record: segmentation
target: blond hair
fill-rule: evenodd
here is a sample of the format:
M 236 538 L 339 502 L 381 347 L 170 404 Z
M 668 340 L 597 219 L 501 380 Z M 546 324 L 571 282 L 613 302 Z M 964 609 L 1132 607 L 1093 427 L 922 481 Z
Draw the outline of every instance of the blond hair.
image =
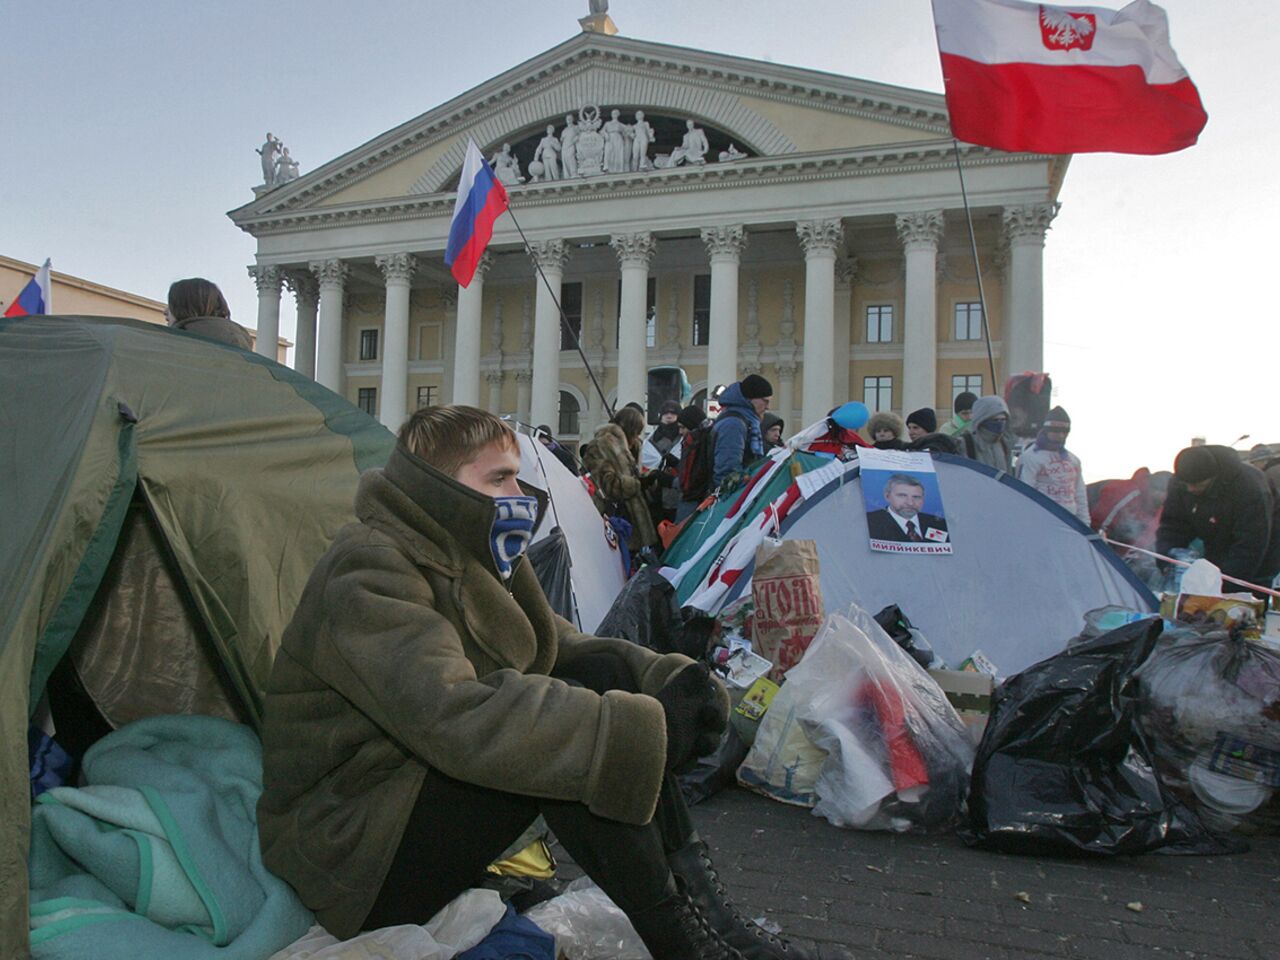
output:
M 485 447 L 495 443 L 509 450 L 517 444 L 514 432 L 506 423 L 487 411 L 465 405 L 426 406 L 412 413 L 399 430 L 397 438 L 409 451 L 443 473 L 454 477 L 461 468 L 475 460 Z

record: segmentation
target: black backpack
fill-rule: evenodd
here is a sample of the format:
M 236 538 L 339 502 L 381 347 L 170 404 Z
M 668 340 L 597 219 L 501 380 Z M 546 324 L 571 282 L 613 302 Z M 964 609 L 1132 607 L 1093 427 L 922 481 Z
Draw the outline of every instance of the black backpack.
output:
M 678 475 L 678 483 L 683 501 L 701 502 L 709 493 L 713 475 L 714 457 L 714 427 L 717 420 L 697 428 L 688 434 L 683 442 Z M 746 423 L 745 418 L 731 410 L 726 412 Z M 748 451 L 744 451 L 744 463 L 748 457 L 754 459 Z

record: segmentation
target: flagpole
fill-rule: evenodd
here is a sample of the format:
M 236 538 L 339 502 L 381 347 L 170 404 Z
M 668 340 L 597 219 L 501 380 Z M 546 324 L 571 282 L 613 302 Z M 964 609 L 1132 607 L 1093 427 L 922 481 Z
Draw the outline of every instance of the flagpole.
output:
M 958 139 L 953 137 L 955 159 L 966 217 L 971 248 L 971 252 L 977 283 L 980 302 L 982 331 L 987 353 L 992 384 L 992 393 L 999 395 L 1000 390 L 995 371 L 989 325 L 987 304 L 980 266 L 971 209 L 969 204 L 961 160 Z M 1009 318 L 1005 318 L 1006 325 Z
M 567 331 L 583 363 L 591 382 L 600 398 L 608 417 L 612 419 L 615 411 L 609 402 L 586 356 L 577 333 L 569 323 L 560 301 L 559 295 L 552 287 L 544 271 L 515 215 L 514 210 L 508 201 L 507 210 L 543 283 L 551 296 L 559 314 L 562 330 Z

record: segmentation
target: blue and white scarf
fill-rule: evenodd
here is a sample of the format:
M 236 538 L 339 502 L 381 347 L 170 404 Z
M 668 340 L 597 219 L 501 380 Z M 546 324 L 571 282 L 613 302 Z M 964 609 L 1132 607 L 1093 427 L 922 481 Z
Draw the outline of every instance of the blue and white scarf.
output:
M 504 580 L 510 577 L 515 561 L 525 553 L 533 534 L 537 518 L 537 499 L 529 496 L 494 497 L 496 508 L 495 518 L 490 533 L 490 546 L 497 570 Z

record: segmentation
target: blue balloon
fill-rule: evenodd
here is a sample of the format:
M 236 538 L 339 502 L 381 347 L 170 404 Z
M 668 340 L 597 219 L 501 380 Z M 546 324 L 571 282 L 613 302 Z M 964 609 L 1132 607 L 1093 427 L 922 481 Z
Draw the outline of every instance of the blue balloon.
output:
M 870 417 L 870 412 L 866 405 L 858 401 L 849 401 L 833 411 L 830 417 L 838 426 L 851 430 L 857 430 L 865 426 Z

